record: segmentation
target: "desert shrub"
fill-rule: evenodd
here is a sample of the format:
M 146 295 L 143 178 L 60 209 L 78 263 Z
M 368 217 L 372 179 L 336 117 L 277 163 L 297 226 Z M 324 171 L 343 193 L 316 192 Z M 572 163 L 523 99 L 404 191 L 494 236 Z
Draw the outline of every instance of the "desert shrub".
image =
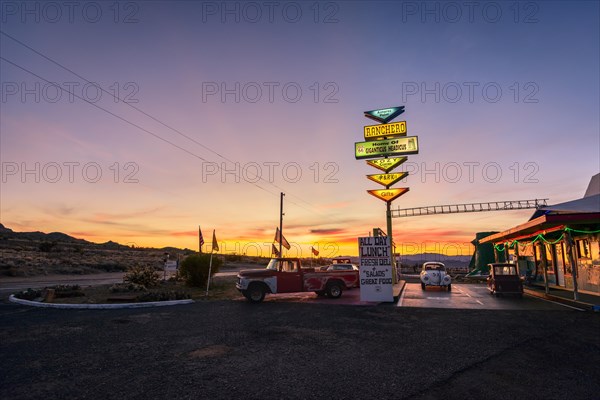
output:
M 121 293 L 134 292 L 145 291 L 146 287 L 142 285 L 133 283 L 118 283 L 113 285 L 108 289 L 112 293 Z
M 78 285 L 57 285 L 50 288 L 55 289 L 55 296 L 58 298 L 76 297 L 80 297 L 86 295 L 81 291 L 81 287 Z
M 107 272 L 117 272 L 126 271 L 127 267 L 117 262 L 113 262 L 115 263 L 101 263 L 90 265 L 91 268 L 103 270 Z
M 167 292 L 150 292 L 142 294 L 137 297 L 137 301 L 142 302 L 166 301 L 175 300 L 179 300 L 188 299 L 192 296 L 186 293 L 174 291 L 169 291 Z
M 179 277 L 185 281 L 186 285 L 194 287 L 202 287 L 206 286 L 209 274 L 210 254 L 195 254 L 197 255 L 192 255 L 185 258 L 180 265 L 178 272 Z M 211 276 L 218 272 L 222 264 L 222 259 L 213 256 L 211 274 Z
M 42 290 L 28 288 L 27 290 L 16 293 L 14 297 L 25 300 L 34 300 L 42 297 Z
M 126 273 L 124 279 L 124 283 L 131 283 L 141 285 L 148 287 L 156 286 L 160 278 L 160 275 L 154 267 L 137 265 L 129 268 Z

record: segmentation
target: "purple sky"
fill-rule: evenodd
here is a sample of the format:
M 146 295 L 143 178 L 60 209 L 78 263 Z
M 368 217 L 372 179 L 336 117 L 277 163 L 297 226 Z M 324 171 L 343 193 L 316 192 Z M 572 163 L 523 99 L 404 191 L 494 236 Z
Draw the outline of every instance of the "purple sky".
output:
M 286 192 L 284 235 L 307 255 L 311 245 L 330 255 L 356 253 L 356 237 L 366 235 L 374 227 L 385 227 L 385 204 L 365 192 L 379 187 L 364 176 L 378 171 L 354 159 L 354 142 L 362 141 L 363 125 L 372 125 L 362 111 L 404 105 L 407 111 L 396 119 L 407 121 L 408 135 L 419 137 L 420 154 L 411 156 L 403 168 L 412 174 L 396 187 L 411 187 L 409 192 L 392 203 L 394 208 L 485 201 L 549 198 L 551 204 L 582 197 L 590 177 L 600 170 L 599 115 L 599 5 L 589 1 L 515 2 L 477 2 L 473 9 L 461 2 L 280 2 L 270 8 L 269 2 L 203 2 L 181 1 L 123 2 L 78 2 L 74 10 L 61 3 L 3 2 L 1 7 L 1 55 L 0 152 L 2 167 L 0 222 L 15 230 L 61 231 L 94 241 L 114 240 L 128 244 L 197 248 L 197 226 L 201 225 L 206 238 L 215 228 L 223 251 L 267 254 L 279 219 L 279 192 Z M 431 251 L 448 249 L 447 243 L 458 243 L 464 254 L 471 252 L 467 244 L 477 231 L 502 230 L 527 220 L 531 211 L 394 219 L 395 242 Z M 46 79 L 74 92 L 74 97 L 47 84 Z M 31 49 L 72 70 L 65 70 Z M 102 86 L 104 93 L 80 77 Z M 116 102 L 113 93 L 130 103 Z

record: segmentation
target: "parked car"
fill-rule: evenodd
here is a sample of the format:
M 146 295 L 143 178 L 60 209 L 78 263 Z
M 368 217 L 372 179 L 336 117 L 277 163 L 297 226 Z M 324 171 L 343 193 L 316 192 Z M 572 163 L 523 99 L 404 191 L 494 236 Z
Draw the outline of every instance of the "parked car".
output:
M 451 276 L 447 272 L 446 268 L 444 264 L 440 262 L 425 262 L 422 267 L 422 270 L 420 274 L 421 286 L 422 290 L 425 290 L 427 286 L 431 286 L 446 287 L 448 291 L 451 291 Z
M 490 293 L 498 296 L 502 294 L 515 294 L 522 298 L 523 294 L 523 284 L 518 272 L 516 264 L 504 263 L 493 263 L 488 265 L 490 274 L 487 280 L 488 289 Z
M 326 270 L 329 271 L 343 271 L 341 270 L 349 271 L 347 270 L 353 271 L 351 270 L 357 271 L 359 270 L 358 266 L 357 266 L 353 264 L 333 264 L 328 266 L 327 266 Z

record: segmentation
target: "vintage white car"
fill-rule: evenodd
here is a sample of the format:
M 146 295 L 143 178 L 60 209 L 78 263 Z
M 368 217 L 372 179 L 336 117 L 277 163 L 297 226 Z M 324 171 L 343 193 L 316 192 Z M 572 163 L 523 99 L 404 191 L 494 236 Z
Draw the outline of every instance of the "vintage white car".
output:
M 443 286 L 447 287 L 447 291 L 451 291 L 451 277 L 447 272 L 444 264 L 440 262 L 425 262 L 422 267 L 420 275 L 421 286 L 422 290 L 425 290 L 427 286 L 437 286 L 441 287 Z

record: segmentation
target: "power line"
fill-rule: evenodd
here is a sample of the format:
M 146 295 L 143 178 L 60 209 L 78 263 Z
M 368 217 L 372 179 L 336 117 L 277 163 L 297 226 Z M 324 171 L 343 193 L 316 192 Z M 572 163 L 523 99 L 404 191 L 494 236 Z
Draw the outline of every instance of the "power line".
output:
M 0 31 L 2 34 L 24 47 L 88 83 L 96 85 L 100 90 L 139 112 L 148 117 L 181 136 L 200 146 L 206 150 L 229 162 L 233 163 L 233 161 L 198 141 L 141 109 L 125 101 L 113 93 L 108 92 L 98 84 L 87 79 L 81 75 L 48 56 L 35 49 L 12 36 L 1 30 Z M 284 190 L 277 185 L 258 176 L 258 174 L 254 176 L 263 182 L 267 183 L 281 191 Z M 295 195 L 288 193 L 291 196 L 314 208 L 312 204 Z M 11 62 L 14 65 L 47 82 L 52 83 L 40 77 L 25 69 Z M 207 162 L 208 161 L 180 147 L 175 145 L 177 148 L 181 149 L 190 154 Z M 278 194 L 269 191 L 257 185 L 253 182 L 249 182 L 245 179 L 246 182 L 258 187 L 274 195 Z M 311 212 L 321 214 L 314 210 L 310 210 L 290 200 L 290 203 L 294 204 Z M 174 144 L 156 134 L 151 134 L 154 136 L 170 144 Z M 129 123 L 130 122 L 120 117 L 119 118 Z M 90 104 L 96 105 L 86 100 L 84 100 Z M 218 170 L 223 169 L 217 165 Z M 140 127 L 132 123 L 131 124 L 139 128 Z M 236 171 L 234 174 L 239 177 Z
M 80 96 L 60 86 L 59 86 L 37 74 L 1 56 L 0 55 L 0 60 L 4 61 L 46 82 L 55 86 L 63 91 L 68 93 L 105 112 L 119 119 L 128 124 L 133 126 L 154 137 L 196 158 L 207 162 L 207 160 L 200 156 L 158 135 L 135 123 L 128 120 L 113 112 L 87 100 Z M 275 195 L 276 194 L 256 184 L 253 185 L 267 192 Z

